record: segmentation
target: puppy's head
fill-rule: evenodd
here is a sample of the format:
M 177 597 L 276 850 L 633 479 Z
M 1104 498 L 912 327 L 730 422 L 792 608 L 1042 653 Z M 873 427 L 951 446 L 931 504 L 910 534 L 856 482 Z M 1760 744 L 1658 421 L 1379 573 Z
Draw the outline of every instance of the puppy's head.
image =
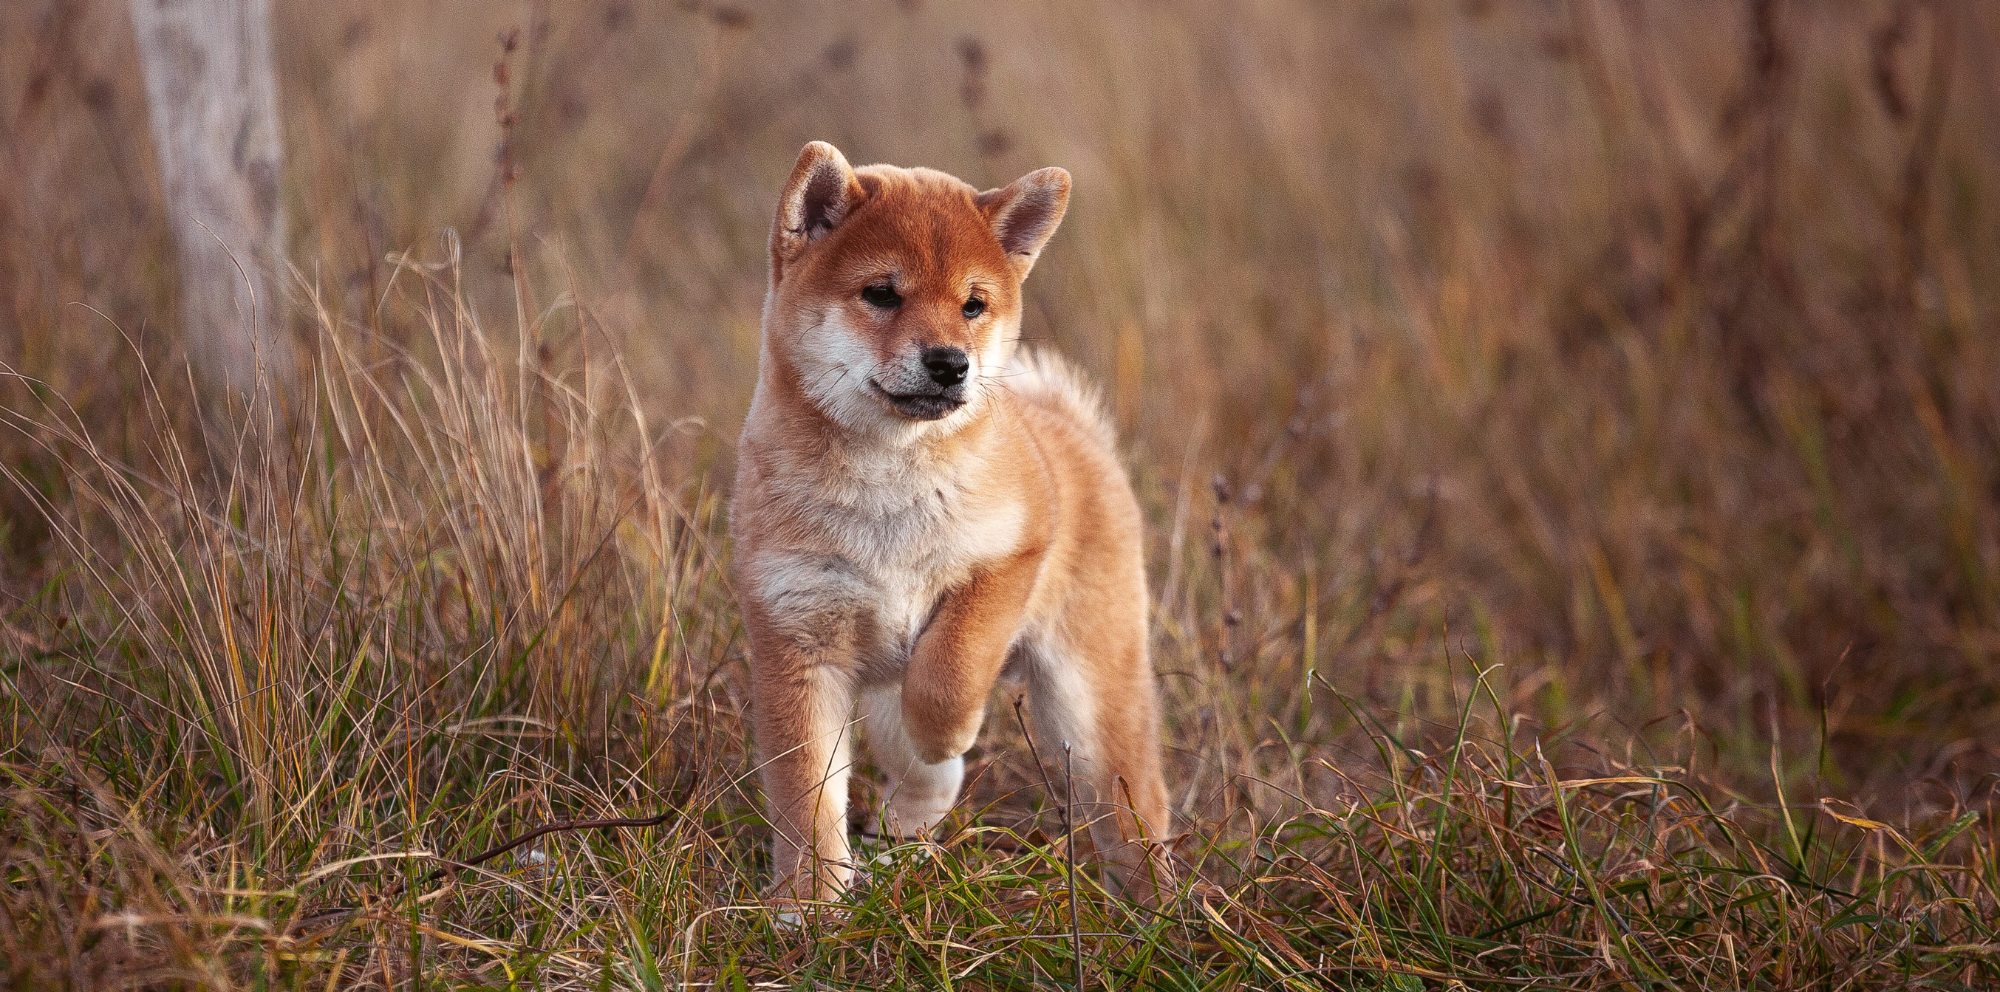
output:
M 1000 189 L 982 192 L 940 171 L 877 165 L 854 170 L 834 146 L 814 141 L 804 148 L 780 200 L 771 240 L 772 283 L 766 313 L 766 355 L 791 376 L 809 402 L 848 429 L 913 435 L 965 422 L 993 390 L 1019 335 L 1022 282 L 1065 213 L 1071 177 L 1061 168 L 1039 169 Z

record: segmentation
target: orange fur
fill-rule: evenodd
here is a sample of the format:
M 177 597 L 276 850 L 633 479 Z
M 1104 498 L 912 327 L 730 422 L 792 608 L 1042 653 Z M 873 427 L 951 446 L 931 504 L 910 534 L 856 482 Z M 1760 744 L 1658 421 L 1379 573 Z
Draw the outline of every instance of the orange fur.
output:
M 858 700 L 871 753 L 888 778 L 879 828 L 898 836 L 919 836 L 950 811 L 991 691 L 1003 675 L 1026 683 L 1037 744 L 1047 755 L 1072 747 L 1080 815 L 1129 894 L 1150 900 L 1165 864 L 1155 855 L 1168 824 L 1147 633 L 1140 514 L 1096 402 L 1078 376 L 1053 355 L 1016 355 L 1023 281 L 1068 204 L 1069 174 L 1046 168 L 984 194 L 941 172 L 876 165 L 855 170 L 828 144 L 807 145 L 782 195 L 774 227 L 758 386 L 741 439 L 732 520 L 738 589 L 752 655 L 755 725 L 774 840 L 775 890 L 786 897 L 830 899 L 850 882 L 846 778 Z

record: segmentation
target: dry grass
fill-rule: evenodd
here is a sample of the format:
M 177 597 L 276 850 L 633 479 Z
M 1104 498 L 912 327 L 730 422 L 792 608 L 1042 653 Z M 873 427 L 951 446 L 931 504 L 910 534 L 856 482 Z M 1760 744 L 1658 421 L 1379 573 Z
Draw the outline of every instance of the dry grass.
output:
M 0 358 L 3 362 L 0 507 L 0 970 L 17 986 L 996 987 L 1089 986 L 1193 988 L 1974 988 L 2000 981 L 2000 860 L 1992 815 L 2000 684 L 2000 246 L 1995 13 L 1976 3 L 1424 4 L 884 4 L 817 14 L 766 8 L 320 3 L 281 15 L 302 384 L 236 413 L 241 435 L 198 427 L 170 326 L 171 267 L 120 5 L 50 0 L 0 9 Z M 892 851 L 849 907 L 787 931 L 756 900 L 764 853 L 740 690 L 743 662 L 721 533 L 731 444 L 752 377 L 770 198 L 800 144 L 818 136 L 863 161 L 927 162 L 987 184 L 1054 162 L 1077 174 L 1074 210 L 1031 281 L 1027 328 L 1103 376 L 1147 507 L 1185 886 L 1158 914 L 1117 903 L 1082 874 L 1073 910 L 1051 796 L 997 699 L 964 820 L 937 843 Z M 679 810 L 659 829 L 566 831 L 440 881 L 432 873 L 540 822 Z M 496 123 L 493 61 L 506 62 L 508 128 Z

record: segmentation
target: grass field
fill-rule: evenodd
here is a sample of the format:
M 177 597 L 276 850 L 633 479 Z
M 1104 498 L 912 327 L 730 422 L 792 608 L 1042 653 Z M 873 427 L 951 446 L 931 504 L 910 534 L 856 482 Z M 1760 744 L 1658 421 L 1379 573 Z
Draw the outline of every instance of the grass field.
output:
M 2000 134 L 2000 9 L 1967 0 L 1643 2 L 861 3 L 811 11 L 775 5 L 323 1 L 278 12 L 298 376 L 225 412 L 196 399 L 175 321 L 173 264 L 124 4 L 30 0 L 0 11 L 0 548 L 0 974 L 14 987 L 1552 989 L 1982 989 L 2000 984 Z M 1025 333 L 1100 377 L 1146 512 L 1180 886 L 1157 911 L 1119 902 L 1065 837 L 1063 768 L 1031 760 L 1011 698 L 995 697 L 961 817 L 932 841 L 884 851 L 855 897 L 788 928 L 759 899 L 766 858 L 725 529 L 733 440 L 753 381 L 770 211 L 800 145 L 821 137 L 862 161 L 931 164 L 989 186 L 1050 163 L 1076 175 L 1071 212 L 1029 282 Z M 473 865 L 472 858 L 549 823 L 557 828 Z

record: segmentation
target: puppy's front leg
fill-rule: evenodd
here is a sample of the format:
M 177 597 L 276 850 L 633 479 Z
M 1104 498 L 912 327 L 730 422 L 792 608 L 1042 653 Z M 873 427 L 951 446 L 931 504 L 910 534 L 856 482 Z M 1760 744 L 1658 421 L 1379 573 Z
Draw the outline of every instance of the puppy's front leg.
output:
M 983 721 L 986 700 L 1004 665 L 1008 651 L 1020 627 L 1042 557 L 1038 550 L 1022 553 L 976 573 L 966 584 L 946 594 L 916 645 L 906 672 L 902 695 L 902 711 L 906 730 L 921 760 L 934 764 L 959 756 L 972 746 Z
M 829 612 L 773 626 L 769 612 L 754 602 L 746 604 L 745 621 L 751 644 L 754 714 L 769 818 L 774 831 L 773 848 L 774 894 L 799 899 L 834 899 L 845 889 L 852 875 L 845 825 L 854 694 L 851 664 L 853 631 L 852 616 Z

